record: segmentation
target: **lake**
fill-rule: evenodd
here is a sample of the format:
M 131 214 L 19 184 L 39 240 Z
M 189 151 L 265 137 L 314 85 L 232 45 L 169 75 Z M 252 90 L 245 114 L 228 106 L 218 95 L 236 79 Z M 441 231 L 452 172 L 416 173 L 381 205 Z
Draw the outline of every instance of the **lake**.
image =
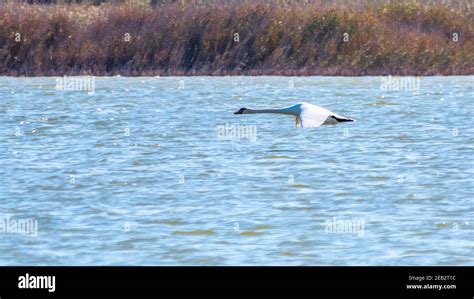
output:
M 270 77 L 108 77 L 82 78 L 82 87 L 66 78 L 43 77 L 33 78 L 0 77 L 0 159 L 1 163 L 0 194 L 0 265 L 474 265 L 474 111 L 473 76 L 400 78 L 390 77 Z M 309 129 L 296 129 L 294 117 L 280 115 L 233 115 L 240 108 L 268 108 L 289 106 L 300 101 L 320 105 L 341 115 L 354 118 L 356 122 Z

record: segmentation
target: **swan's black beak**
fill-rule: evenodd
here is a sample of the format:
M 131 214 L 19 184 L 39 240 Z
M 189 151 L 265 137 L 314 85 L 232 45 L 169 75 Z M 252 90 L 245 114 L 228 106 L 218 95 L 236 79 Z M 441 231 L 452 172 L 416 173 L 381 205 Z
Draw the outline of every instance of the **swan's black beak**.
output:
M 245 113 L 243 112 L 248 108 L 240 108 L 238 111 L 234 112 L 235 115 L 241 114 Z

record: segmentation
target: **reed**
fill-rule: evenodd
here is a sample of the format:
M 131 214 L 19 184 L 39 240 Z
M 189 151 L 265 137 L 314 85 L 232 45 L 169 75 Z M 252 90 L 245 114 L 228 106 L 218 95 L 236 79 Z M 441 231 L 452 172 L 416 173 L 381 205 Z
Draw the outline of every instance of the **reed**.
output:
M 370 1 L 371 6 L 364 2 L 336 1 L 329 4 L 324 1 L 262 1 L 257 3 L 250 1 L 174 1 L 154 6 L 145 1 L 94 4 L 86 1 L 79 4 L 58 0 L 54 5 L 47 5 L 7 2 L 0 4 L 0 74 L 20 76 L 61 75 L 303 75 L 473 75 L 474 71 L 473 13 L 468 1 L 445 1 L 443 5 L 432 1 L 411 1 L 392 3 L 385 1 Z

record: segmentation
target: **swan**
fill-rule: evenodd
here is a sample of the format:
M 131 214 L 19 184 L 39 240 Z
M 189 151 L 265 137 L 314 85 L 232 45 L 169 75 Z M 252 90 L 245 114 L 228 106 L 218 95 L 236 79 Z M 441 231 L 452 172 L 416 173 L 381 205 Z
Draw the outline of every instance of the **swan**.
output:
M 353 119 L 341 116 L 326 109 L 322 107 L 304 102 L 301 102 L 287 108 L 275 109 L 266 109 L 258 110 L 246 108 L 241 108 L 233 114 L 246 114 L 269 113 L 292 115 L 296 117 L 296 127 L 307 128 L 314 127 L 318 127 L 322 125 L 333 125 L 337 124 L 341 122 L 350 122 L 354 121 Z

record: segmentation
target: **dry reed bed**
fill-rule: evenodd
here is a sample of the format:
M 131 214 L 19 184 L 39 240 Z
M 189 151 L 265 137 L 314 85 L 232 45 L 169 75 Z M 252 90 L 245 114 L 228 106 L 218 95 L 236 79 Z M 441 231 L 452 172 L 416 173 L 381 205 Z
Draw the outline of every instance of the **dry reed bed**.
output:
M 201 5 L 176 3 L 152 8 L 147 5 L 48 5 L 6 4 L 0 5 L 0 75 L 76 75 L 80 74 L 107 75 L 237 75 L 470 75 L 474 74 L 473 14 L 470 9 L 461 10 L 438 4 L 423 5 L 415 2 L 406 4 L 380 4 L 353 9 L 349 6 L 328 6 L 298 3 L 289 5 L 266 3 L 256 3 L 241 2 Z M 458 34 L 458 41 L 453 40 L 453 34 Z

